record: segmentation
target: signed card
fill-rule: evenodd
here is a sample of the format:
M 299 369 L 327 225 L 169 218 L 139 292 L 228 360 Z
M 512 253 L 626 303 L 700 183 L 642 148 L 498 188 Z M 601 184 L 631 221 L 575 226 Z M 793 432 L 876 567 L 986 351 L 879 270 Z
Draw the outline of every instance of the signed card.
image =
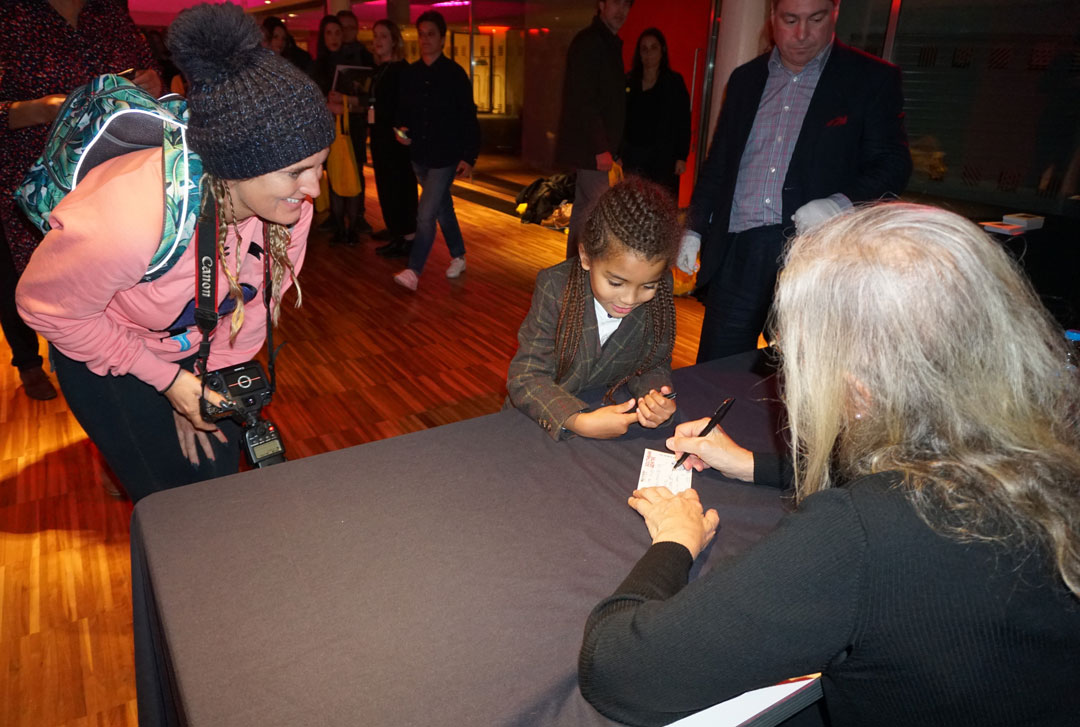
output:
M 677 459 L 674 453 L 650 449 L 645 449 L 637 489 L 648 487 L 661 486 L 667 487 L 674 494 L 690 488 L 692 484 L 692 471 L 681 467 L 672 469 Z

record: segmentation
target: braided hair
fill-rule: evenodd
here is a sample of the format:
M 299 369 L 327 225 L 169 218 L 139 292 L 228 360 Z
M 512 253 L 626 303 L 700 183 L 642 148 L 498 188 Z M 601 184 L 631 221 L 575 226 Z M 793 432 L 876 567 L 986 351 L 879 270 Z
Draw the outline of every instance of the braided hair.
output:
M 228 282 L 229 292 L 235 303 L 235 308 L 231 316 L 229 337 L 231 342 L 235 340 L 243 324 L 245 315 L 243 294 L 239 282 L 240 258 L 238 249 L 235 262 L 235 270 L 230 270 L 227 263 L 225 242 L 227 238 L 229 220 L 235 219 L 232 197 L 225 181 L 206 174 L 217 208 L 217 240 L 218 254 Z M 286 253 L 292 237 L 287 226 L 263 220 L 263 242 L 271 261 L 271 296 L 274 303 L 271 310 L 272 322 L 275 327 L 278 322 L 283 280 L 287 270 L 297 288 L 297 307 L 301 305 L 302 297 L 297 276 L 292 262 Z
M 677 254 L 681 231 L 674 202 L 662 187 L 639 177 L 629 176 L 608 190 L 599 198 L 584 227 L 581 248 L 590 260 L 600 260 L 629 251 L 651 262 L 662 260 L 669 268 Z M 652 340 L 652 345 L 635 370 L 628 373 L 611 386 L 604 396 L 604 402 L 613 402 L 614 392 L 629 381 L 670 358 L 673 349 L 675 325 L 675 312 L 672 287 L 668 277 L 663 275 L 655 295 L 645 306 L 649 314 L 646 320 L 646 338 Z M 588 273 L 578 261 L 575 271 L 570 274 L 561 302 L 555 337 L 556 383 L 560 383 L 567 375 L 580 347 L 587 305 L 586 280 Z M 667 343 L 662 351 L 660 342 L 666 339 Z

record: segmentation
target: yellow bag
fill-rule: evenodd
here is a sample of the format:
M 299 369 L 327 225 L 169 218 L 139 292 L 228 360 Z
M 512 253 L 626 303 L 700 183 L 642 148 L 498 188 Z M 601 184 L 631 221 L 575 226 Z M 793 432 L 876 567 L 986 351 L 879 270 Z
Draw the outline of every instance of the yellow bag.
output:
M 322 213 L 328 211 L 330 207 L 329 196 L 329 188 L 326 171 L 324 170 L 320 178 L 320 195 L 314 199 L 314 208 L 316 213 Z
M 326 165 L 330 188 L 340 197 L 350 197 L 359 195 L 361 191 L 358 169 L 350 136 L 348 106 L 346 100 L 343 114 L 336 116 L 337 133 L 335 139 L 330 146 L 329 154 Z

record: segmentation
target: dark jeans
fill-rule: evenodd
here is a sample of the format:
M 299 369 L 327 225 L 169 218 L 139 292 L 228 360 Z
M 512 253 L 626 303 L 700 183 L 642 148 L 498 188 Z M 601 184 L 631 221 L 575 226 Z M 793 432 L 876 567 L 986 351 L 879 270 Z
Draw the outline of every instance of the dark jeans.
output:
M 763 330 L 771 306 L 779 264 L 779 258 L 785 241 L 782 225 L 774 225 L 727 234 L 726 251 L 718 271 L 709 282 L 697 359 L 699 363 L 732 355 L 756 348 L 758 336 Z
M 392 238 L 413 234 L 416 230 L 418 204 L 417 181 L 410 161 L 408 148 L 402 146 L 396 142 L 391 142 L 397 148 L 384 149 L 378 142 L 372 141 L 372 163 L 379 202 L 385 224 Z
M 180 449 L 171 406 L 165 396 L 132 375 L 118 376 L 94 374 L 83 363 L 72 360 L 50 346 L 50 355 L 61 389 L 74 416 L 96 446 L 133 502 L 155 492 L 238 472 L 240 426 L 228 419 L 217 423 L 229 440 L 226 445 L 210 437 L 216 460 L 208 461 L 200 448 L 200 466 L 196 468 L 184 457 Z M 182 368 L 191 370 L 196 356 L 180 361 Z
M 465 245 L 454 209 L 450 188 L 455 177 L 456 165 L 439 168 L 429 168 L 413 162 L 412 167 L 422 188 L 418 206 L 416 233 L 408 265 L 417 275 L 421 274 L 434 241 L 436 221 L 440 227 L 452 257 L 462 257 L 465 253 Z
M 355 229 L 359 224 L 364 212 L 364 196 L 362 191 L 359 195 L 348 197 L 343 197 L 335 193 L 331 187 L 329 194 L 330 198 L 330 213 L 334 226 L 334 232 L 338 235 L 344 235 L 347 230 Z
M 12 351 L 11 365 L 19 369 L 41 368 L 43 361 L 38 352 L 38 336 L 21 318 L 16 308 L 15 297 L 16 286 L 19 279 L 6 240 L 2 235 L 2 226 L 0 226 L 0 327 Z

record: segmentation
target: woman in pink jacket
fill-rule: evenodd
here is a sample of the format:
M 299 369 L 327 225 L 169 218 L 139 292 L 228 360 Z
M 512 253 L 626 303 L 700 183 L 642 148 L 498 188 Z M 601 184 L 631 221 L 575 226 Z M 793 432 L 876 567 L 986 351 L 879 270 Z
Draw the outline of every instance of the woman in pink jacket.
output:
M 68 404 L 133 501 L 157 491 L 237 471 L 239 427 L 225 420 L 217 427 L 201 418 L 202 382 L 192 371 L 201 335 L 194 321 L 195 244 L 163 275 L 150 282 L 140 282 L 161 240 L 164 210 L 162 149 L 145 149 L 111 159 L 92 169 L 53 211 L 50 231 L 30 261 L 17 290 L 19 310 L 28 323 L 50 341 L 53 364 Z M 170 28 L 167 44 L 190 85 L 188 142 L 204 163 L 203 198 L 217 200 L 218 300 L 219 324 L 212 335 L 208 371 L 254 359 L 266 337 L 263 255 L 271 255 L 272 314 L 276 323 L 281 298 L 302 265 L 312 214 L 311 197 L 318 196 L 320 171 L 335 130 L 317 86 L 287 61 L 260 46 L 261 35 L 254 21 L 235 5 L 200 5 L 180 14 Z

